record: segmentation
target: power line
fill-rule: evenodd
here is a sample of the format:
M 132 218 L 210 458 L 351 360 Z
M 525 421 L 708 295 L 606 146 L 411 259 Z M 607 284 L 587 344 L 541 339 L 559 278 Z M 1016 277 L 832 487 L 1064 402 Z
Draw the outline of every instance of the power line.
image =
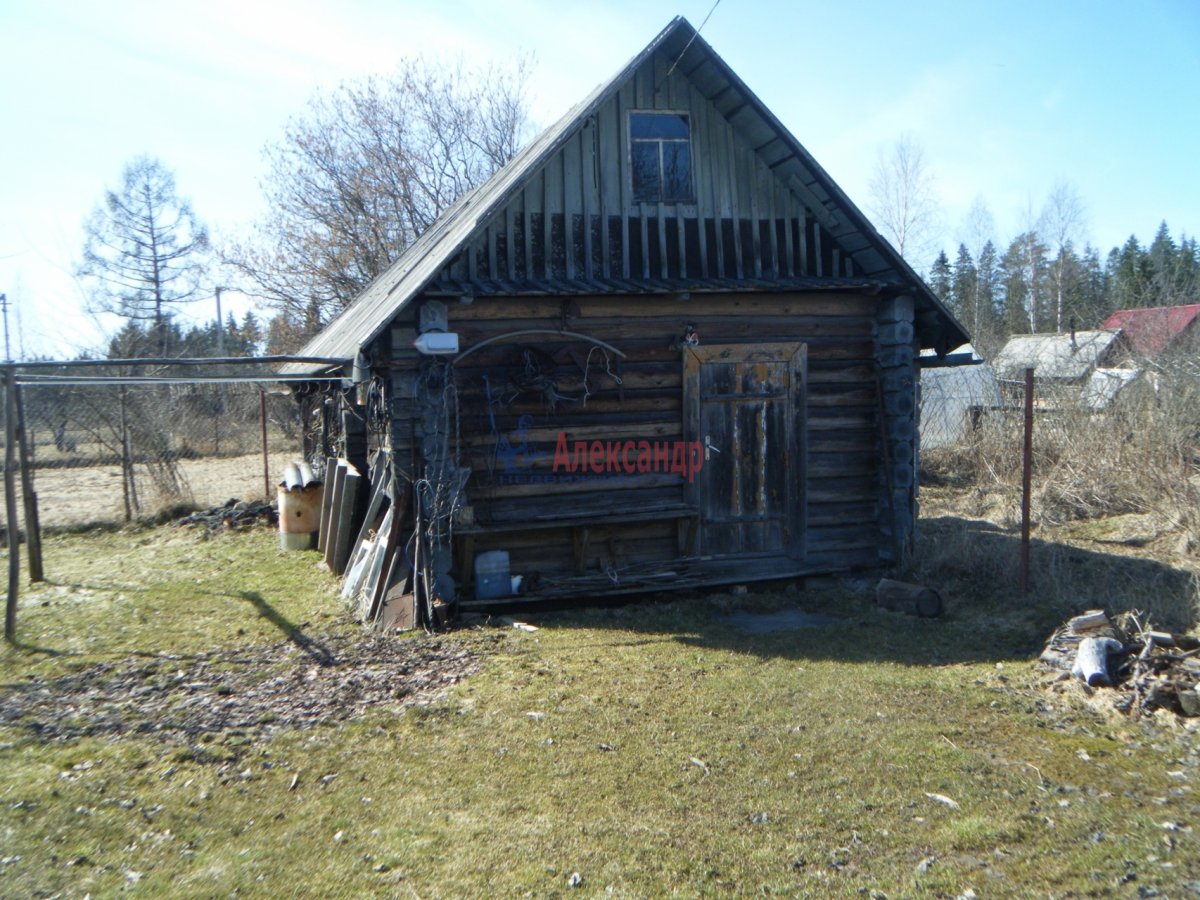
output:
M 715 10 L 720 4 L 721 0 L 716 0 L 710 10 L 669 69 L 663 79 L 664 82 L 673 72 L 682 58 L 700 33 Z M 659 87 L 662 87 L 660 82 Z

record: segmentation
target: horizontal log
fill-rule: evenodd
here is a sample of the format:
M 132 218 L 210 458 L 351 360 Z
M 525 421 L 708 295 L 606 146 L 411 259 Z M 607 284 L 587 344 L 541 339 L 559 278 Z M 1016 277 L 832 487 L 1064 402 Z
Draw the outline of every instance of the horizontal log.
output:
M 1076 634 L 1082 634 L 1097 628 L 1112 627 L 1111 621 L 1104 610 L 1091 610 L 1070 619 L 1067 624 L 1070 631 Z
M 877 584 L 875 594 L 876 603 L 886 609 L 925 618 L 939 617 L 943 610 L 942 598 L 937 592 L 929 588 L 885 578 Z
M 864 429 L 874 426 L 876 419 L 872 410 L 865 408 L 857 410 L 823 410 L 819 409 L 810 410 L 807 419 L 807 424 L 810 431 L 841 431 L 847 429 Z M 908 433 L 911 440 L 912 431 L 911 421 Z
M 584 427 L 594 425 L 607 425 L 614 429 L 619 429 L 626 425 L 642 425 L 653 422 L 679 422 L 681 415 L 678 400 L 673 406 L 666 400 L 648 399 L 614 407 L 605 401 L 590 402 L 586 405 L 560 403 L 554 412 L 527 404 L 499 408 L 488 415 L 486 408 L 476 405 L 461 410 L 462 430 L 489 434 L 510 436 L 511 432 L 534 425 L 545 428 L 559 428 Z
M 694 317 L 737 314 L 754 315 L 875 316 L 880 304 L 878 297 L 852 294 L 747 293 L 714 295 L 694 294 L 686 299 L 637 295 L 618 297 L 609 295 L 533 298 L 479 298 L 471 305 L 450 305 L 450 321 L 492 319 L 524 319 L 561 320 L 565 310 L 567 321 L 586 321 L 595 317 L 671 315 L 676 311 Z
M 830 454 L 822 453 L 810 453 L 808 459 L 807 477 L 812 478 L 821 478 L 859 476 L 866 478 L 874 475 L 881 463 L 872 452 Z
M 674 335 L 685 323 L 693 323 L 702 337 L 705 333 L 701 328 L 720 330 L 735 326 L 795 335 L 843 334 L 874 337 L 878 326 L 874 318 L 867 316 L 833 315 L 819 316 L 785 312 L 773 315 L 749 314 L 727 310 L 715 315 L 700 315 L 687 310 L 650 310 L 643 308 L 617 311 L 603 317 L 571 318 L 563 330 L 586 334 L 603 340 L 622 335 L 636 336 L 659 331 Z M 562 320 L 556 316 L 550 319 L 535 318 L 452 319 L 449 325 L 450 330 L 460 335 L 460 345 L 469 346 L 468 340 L 482 339 L 519 331 L 562 327 Z M 533 335 L 524 340 L 537 340 Z
M 684 482 L 682 476 L 665 474 L 646 474 L 629 476 L 597 476 L 591 479 L 563 482 L 527 484 L 515 484 L 472 487 L 468 483 L 468 495 L 473 499 L 493 500 L 523 497 L 569 497 L 632 488 L 640 486 L 645 488 L 680 485 Z
M 574 444 L 578 441 L 624 442 L 628 440 L 668 440 L 682 438 L 682 425 L 677 419 L 638 424 L 627 424 L 618 428 L 612 423 L 605 422 L 589 425 L 564 424 L 545 426 L 541 425 L 528 429 L 524 435 L 525 440 L 535 444 L 555 445 L 561 432 L 565 435 L 570 451 L 574 453 Z M 494 446 L 497 437 L 491 433 L 462 434 L 461 445 L 468 447 L 479 447 Z
M 815 484 L 808 484 L 806 491 L 807 503 L 873 502 L 879 493 L 875 477 L 860 477 L 858 478 L 825 478 L 817 480 Z
M 878 504 L 872 500 L 846 503 L 808 503 L 806 513 L 806 521 L 809 528 L 832 527 L 847 525 L 874 527 L 878 514 Z

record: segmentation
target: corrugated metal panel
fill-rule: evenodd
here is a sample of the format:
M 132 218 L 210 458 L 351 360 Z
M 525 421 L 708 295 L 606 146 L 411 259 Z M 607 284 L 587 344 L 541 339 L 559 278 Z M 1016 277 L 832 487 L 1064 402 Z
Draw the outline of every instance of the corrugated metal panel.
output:
M 676 18 L 638 55 L 536 139 L 484 185 L 459 200 L 345 310 L 305 346 L 301 355 L 351 357 L 377 337 L 402 308 L 438 277 L 440 272 L 583 126 L 599 107 L 619 92 L 643 63 L 659 50 L 677 57 L 683 52 L 693 83 L 718 109 L 732 114 L 753 147 L 779 142 L 787 151 L 775 172 L 786 180 L 790 175 L 792 186 L 825 226 L 861 236 L 864 248 L 849 253 L 858 267 L 916 295 L 918 312 L 933 312 L 940 325 L 939 343 L 951 347 L 968 339 L 965 330 L 809 154 L 685 19 Z M 288 375 L 312 371 L 316 368 L 295 364 L 284 369 Z M 744 289 L 748 282 L 737 280 L 730 289 Z

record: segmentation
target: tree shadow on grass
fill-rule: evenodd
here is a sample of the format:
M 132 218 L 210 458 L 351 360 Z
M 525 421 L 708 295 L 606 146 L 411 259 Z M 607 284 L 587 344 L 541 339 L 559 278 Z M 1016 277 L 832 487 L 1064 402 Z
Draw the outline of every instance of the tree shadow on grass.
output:
M 260 615 L 282 631 L 286 638 L 321 666 L 331 666 L 337 663 L 336 657 L 326 646 L 305 634 L 301 628 L 283 616 L 257 591 L 243 591 L 238 594 L 239 598 L 251 602 Z
M 1055 628 L 1071 615 L 1089 608 L 1104 608 L 1113 614 L 1130 609 L 1148 611 L 1157 626 L 1179 631 L 1195 626 L 1196 578 L 1189 570 L 1133 554 L 1099 551 L 1037 538 L 1031 542 L 1031 591 L 1021 596 L 1018 584 L 1020 537 L 988 522 L 948 516 L 922 521 L 922 536 L 911 573 L 900 577 L 937 589 L 945 601 L 946 613 L 937 619 L 921 619 L 885 610 L 873 604 L 874 586 L 883 570 L 808 579 L 789 593 L 786 584 L 751 585 L 751 593 L 736 596 L 722 590 L 644 595 L 617 604 L 580 606 L 556 611 L 525 609 L 514 615 L 546 628 L 610 628 L 657 636 L 699 648 L 722 649 L 772 658 L 880 662 L 930 666 L 1035 658 Z

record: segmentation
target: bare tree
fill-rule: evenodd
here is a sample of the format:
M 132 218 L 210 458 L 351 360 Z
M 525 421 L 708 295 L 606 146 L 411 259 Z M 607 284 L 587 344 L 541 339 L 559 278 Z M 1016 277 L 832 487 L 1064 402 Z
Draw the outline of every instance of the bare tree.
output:
M 970 291 L 971 309 L 971 333 L 975 341 L 991 336 L 981 334 L 981 323 L 992 321 L 994 311 L 990 308 L 993 300 L 991 288 L 991 264 L 995 254 L 994 248 L 995 220 L 982 195 L 976 194 L 961 227 L 962 236 L 961 243 L 967 248 L 975 263 Z M 991 257 L 985 259 L 989 246 Z
M 151 321 L 159 355 L 165 355 L 166 323 L 174 305 L 199 299 L 209 243 L 206 229 L 195 217 L 188 202 L 177 197 L 174 174 L 157 160 L 141 156 L 124 167 L 120 189 L 107 191 L 102 205 L 98 206 L 84 224 L 85 240 L 82 260 L 76 270 L 89 284 L 89 302 L 94 310 L 112 313 L 131 320 Z
M 349 303 L 371 280 L 382 272 L 461 195 L 477 186 L 515 155 L 527 130 L 528 109 L 524 91 L 527 63 L 523 58 L 508 68 L 493 65 L 481 70 L 442 66 L 417 59 L 403 62 L 392 76 L 343 84 L 330 94 L 313 97 L 304 116 L 290 122 L 280 143 L 266 148 L 270 169 L 264 185 L 271 211 L 253 241 L 229 248 L 224 257 L 248 282 L 248 290 L 275 306 L 293 326 L 310 334 Z
M 1064 179 L 1058 179 L 1048 195 L 1039 220 L 1040 228 L 1055 257 L 1049 269 L 1052 287 L 1055 293 L 1055 316 L 1056 330 L 1062 333 L 1064 325 L 1064 299 L 1068 280 L 1074 270 L 1069 264 L 1073 246 L 1086 224 L 1086 211 L 1084 202 L 1075 185 Z
M 905 134 L 888 149 L 880 151 L 868 187 L 872 213 L 879 228 L 905 259 L 917 263 L 929 253 L 939 213 L 933 175 L 926 162 L 923 148 L 911 134 Z
M 962 241 L 970 250 L 976 260 L 982 254 L 984 246 L 995 239 L 995 219 L 982 195 L 976 195 L 967 213 L 962 226 L 963 237 Z

